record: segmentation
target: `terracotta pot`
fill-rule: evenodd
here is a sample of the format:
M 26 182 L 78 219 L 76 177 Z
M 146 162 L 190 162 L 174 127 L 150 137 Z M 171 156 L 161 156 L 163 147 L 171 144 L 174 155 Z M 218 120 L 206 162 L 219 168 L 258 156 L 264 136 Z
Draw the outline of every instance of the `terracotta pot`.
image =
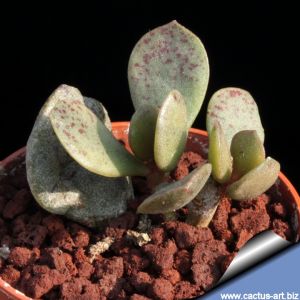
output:
M 300 198 L 296 190 L 291 183 L 283 173 L 279 173 L 279 179 L 278 184 L 273 188 L 277 190 L 287 202 L 290 207 L 291 211 L 295 212 L 292 217 L 294 221 L 293 224 L 297 235 L 295 239 L 299 240 L 300 234 Z M 205 146 L 208 146 L 207 132 L 202 130 L 192 128 L 190 130 L 187 145 L 187 149 L 205 155 Z M 12 299 L 27 300 L 32 299 L 27 297 L 22 293 L 15 289 L 5 282 L 0 278 L 0 300 L 8 299 Z M 113 133 L 117 139 L 119 139 L 123 141 L 127 149 L 129 149 L 128 140 L 128 132 L 129 122 L 113 122 L 112 125 L 113 129 Z M 11 168 L 24 158 L 25 154 L 25 147 L 23 147 L 6 158 L 4 160 L 0 161 L 0 165 L 7 169 Z

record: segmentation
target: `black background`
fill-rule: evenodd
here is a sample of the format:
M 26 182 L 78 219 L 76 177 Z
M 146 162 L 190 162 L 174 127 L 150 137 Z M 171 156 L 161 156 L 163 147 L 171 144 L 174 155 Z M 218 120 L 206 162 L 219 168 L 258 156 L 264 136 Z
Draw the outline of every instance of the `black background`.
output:
M 281 162 L 282 169 L 299 189 L 299 177 L 296 170 L 299 165 L 299 120 L 297 104 L 299 97 L 296 80 L 299 76 L 295 66 L 298 61 L 295 48 L 299 34 L 298 25 L 295 17 L 297 9 L 283 4 L 276 6 L 274 1 L 244 2 L 238 4 L 228 1 L 220 7 L 221 1 L 210 2 L 196 1 L 192 7 L 189 2 L 173 3 L 168 7 L 162 7 L 162 3 L 121 4 L 86 6 L 82 8 L 72 6 L 67 8 L 59 6 L 32 8 L 18 6 L 2 11 L 1 46 L 5 53 L 1 55 L 1 78 L 0 159 L 17 149 L 25 145 L 38 111 L 48 96 L 59 84 L 64 83 L 78 87 L 84 95 L 93 97 L 101 101 L 108 110 L 113 121 L 129 120 L 133 112 L 127 81 L 127 63 L 131 50 L 140 37 L 149 30 L 175 19 L 199 36 L 207 49 L 211 70 L 208 92 L 200 114 L 193 127 L 205 128 L 205 112 L 208 101 L 213 92 L 220 88 L 228 86 L 236 86 L 249 90 L 258 104 L 266 134 L 266 149 L 268 154 Z

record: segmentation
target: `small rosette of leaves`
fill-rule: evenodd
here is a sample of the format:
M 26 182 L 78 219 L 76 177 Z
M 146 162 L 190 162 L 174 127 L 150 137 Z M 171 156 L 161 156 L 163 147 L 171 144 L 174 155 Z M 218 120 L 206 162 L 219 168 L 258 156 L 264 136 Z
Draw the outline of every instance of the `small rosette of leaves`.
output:
M 207 128 L 209 136 L 209 160 L 212 165 L 212 173 L 215 180 L 222 184 L 232 182 L 227 189 L 227 193 L 232 199 L 243 200 L 257 197 L 271 187 L 275 183 L 281 166 L 272 158 L 265 159 L 265 150 L 263 145 L 264 137 L 264 130 L 261 123 L 257 106 L 254 100 L 248 92 L 237 88 L 226 88 L 218 91 L 213 95 L 208 105 L 207 118 Z
M 209 67 L 207 55 L 204 47 L 199 38 L 190 31 L 175 21 L 173 21 L 147 33 L 138 41 L 131 54 L 128 67 L 128 77 L 131 95 L 134 106 L 137 111 L 143 104 L 148 104 L 160 108 L 164 100 L 170 92 L 175 89 L 181 93 L 186 101 L 187 111 L 188 127 L 190 127 L 195 119 L 201 107 L 207 88 L 209 76 Z

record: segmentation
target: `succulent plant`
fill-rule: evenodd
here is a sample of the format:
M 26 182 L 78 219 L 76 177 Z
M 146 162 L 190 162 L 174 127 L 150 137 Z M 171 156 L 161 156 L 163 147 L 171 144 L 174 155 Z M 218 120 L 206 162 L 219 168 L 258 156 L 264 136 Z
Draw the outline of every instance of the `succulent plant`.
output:
M 133 153 L 131 153 L 116 140 L 110 130 L 110 122 L 105 108 L 98 102 L 90 98 L 83 97 L 77 89 L 63 84 L 55 90 L 42 109 L 36 121 L 27 145 L 27 171 L 29 183 L 34 196 L 40 205 L 50 212 L 61 214 L 89 226 L 96 226 L 105 220 L 118 215 L 125 211 L 127 203 L 133 196 L 131 182 L 129 176 L 148 176 L 149 181 L 155 182 L 153 189 L 154 193 L 142 203 L 137 212 L 142 213 L 169 213 L 187 204 L 199 193 L 211 174 L 211 164 L 205 164 L 180 181 L 167 183 L 162 187 L 158 185 L 163 182 L 169 171 L 174 169 L 185 148 L 189 128 L 200 110 L 208 84 L 209 70 L 206 52 L 201 42 L 195 35 L 175 21 L 146 33 L 136 45 L 131 55 L 128 70 L 129 84 L 133 102 L 136 110 L 132 118 L 129 133 L 129 142 Z
M 108 129 L 111 128 L 110 120 L 105 109 L 101 103 L 91 98 L 83 97 L 77 89 L 66 85 L 60 85 L 52 94 L 42 108 L 36 120 L 27 144 L 26 159 L 27 177 L 32 193 L 39 204 L 45 209 L 55 214 L 61 214 L 89 226 L 96 226 L 105 219 L 116 216 L 124 212 L 127 207 L 127 200 L 133 198 L 133 191 L 131 183 L 127 177 L 111 178 L 96 175 L 83 168 L 75 161 L 71 158 L 62 146 L 54 133 L 49 116 L 58 102 L 62 101 L 71 101 L 75 99 L 80 103 L 93 111 Z
M 212 218 L 221 198 L 222 193 L 234 200 L 245 200 L 255 198 L 269 189 L 275 182 L 278 176 L 280 169 L 280 164 L 275 160 L 269 157 L 265 158 L 265 150 L 263 145 L 264 139 L 264 130 L 262 126 L 257 106 L 251 95 L 247 91 L 237 88 L 232 87 L 228 88 L 224 88 L 214 93 L 209 102 L 207 112 L 207 127 L 209 139 L 209 148 L 208 157 L 212 167 L 212 178 L 205 187 L 189 205 L 190 214 L 187 221 L 192 224 L 203 227 L 207 226 Z M 202 213 L 206 210 L 206 214 Z
M 207 127 L 209 135 L 209 141 L 214 146 L 209 148 L 209 159 L 212 165 L 214 179 L 222 184 L 231 181 L 227 189 L 230 197 L 236 200 L 241 200 L 254 198 L 269 188 L 275 181 L 278 175 L 280 168 L 279 163 L 270 158 L 265 159 L 265 150 L 263 145 L 264 139 L 264 130 L 261 123 L 257 106 L 253 98 L 247 91 L 237 88 L 226 88 L 218 91 L 213 95 L 208 105 L 207 118 Z M 228 173 L 232 170 L 231 176 L 224 176 L 219 170 L 219 164 L 227 165 Z M 230 146 L 230 153 L 228 150 Z
M 209 162 L 203 163 L 182 179 L 174 182 L 168 174 L 176 167 L 185 148 L 189 130 L 201 107 L 207 89 L 209 74 L 208 60 L 204 46 L 195 35 L 175 21 L 148 32 L 140 39 L 134 48 L 130 57 L 128 69 L 129 86 L 135 110 L 131 120 L 128 136 L 131 151 L 125 148 L 113 135 L 108 115 L 102 104 L 91 98 L 83 97 L 77 88 L 65 85 L 59 86 L 48 99 L 38 116 L 27 145 L 27 175 L 32 192 L 38 203 L 48 211 L 63 215 L 91 227 L 100 225 L 105 220 L 117 216 L 125 211 L 128 203 L 134 196 L 130 176 L 144 176 L 153 193 L 141 203 L 136 212 L 144 214 L 164 214 L 169 218 L 177 210 L 188 204 L 189 214 L 187 221 L 198 226 L 207 227 L 215 212 L 225 185 L 227 194 L 234 199 L 240 200 L 256 197 L 270 187 L 276 179 L 280 168 L 277 162 L 270 158 L 265 159 L 265 151 L 263 146 L 264 134 L 255 102 L 248 92 L 235 88 L 223 89 L 214 94 L 209 103 L 207 117 L 207 127 L 209 135 Z

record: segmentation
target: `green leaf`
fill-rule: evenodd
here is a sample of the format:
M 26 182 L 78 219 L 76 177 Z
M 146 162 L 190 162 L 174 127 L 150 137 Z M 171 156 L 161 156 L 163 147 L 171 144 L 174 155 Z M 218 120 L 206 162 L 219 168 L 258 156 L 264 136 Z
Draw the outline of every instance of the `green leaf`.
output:
M 147 175 L 148 169 L 134 157 L 114 138 L 112 134 L 96 116 L 93 112 L 86 107 L 78 98 L 68 99 L 70 98 L 61 98 L 52 110 L 50 114 L 50 119 L 55 133 L 67 152 L 82 166 L 91 172 L 104 176 L 111 177 L 116 177 L 134 175 Z
M 168 213 L 176 210 L 188 204 L 199 192 L 203 187 L 208 179 L 211 173 L 211 165 L 207 163 L 196 168 L 188 175 L 182 179 L 164 186 L 149 197 L 145 199 L 141 205 L 138 208 L 137 212 L 147 214 Z
M 263 144 L 260 139 L 255 130 L 246 130 L 238 132 L 233 138 L 230 151 L 233 158 L 233 167 L 234 173 L 236 178 L 239 178 L 262 163 L 265 159 L 265 150 Z
M 247 91 L 237 88 L 230 87 L 219 90 L 213 95 L 208 104 L 207 117 L 207 128 L 209 135 L 216 121 L 218 121 L 225 135 L 228 147 L 229 145 L 230 147 L 233 136 L 238 132 L 244 130 L 256 130 L 258 135 L 262 142 L 264 141 L 264 130 L 262 126 L 257 105 L 251 95 Z
M 131 95 L 135 109 L 137 109 L 147 103 L 159 108 L 171 90 L 177 89 L 183 96 L 187 103 L 188 121 L 188 127 L 190 127 L 195 119 L 201 107 L 207 88 L 209 76 L 209 67 L 207 55 L 204 46 L 197 36 L 175 21 L 157 28 L 144 35 L 138 42 L 133 50 L 129 61 L 128 72 L 128 77 Z
M 154 156 L 155 162 L 158 168 L 166 172 L 175 168 L 184 150 L 186 143 L 188 133 L 187 128 L 187 114 L 185 101 L 182 96 L 178 91 L 171 91 L 163 103 L 158 115 L 155 132 L 154 149 Z
M 146 104 L 143 106 L 139 107 L 134 114 L 131 119 L 129 131 L 129 143 L 132 150 L 137 157 L 143 160 L 148 160 L 153 159 L 154 153 L 153 154 L 155 130 L 158 113 L 159 110 L 150 105 Z
M 198 194 L 193 201 L 188 204 L 189 213 L 186 222 L 198 227 L 208 227 L 213 217 L 221 199 L 221 195 L 220 186 L 211 178 L 209 178 L 202 190 Z
M 229 181 L 231 177 L 232 169 L 232 160 L 228 145 L 221 127 L 217 121 L 216 121 L 212 129 L 209 134 L 209 151 L 208 155 L 209 161 L 212 165 L 212 173 L 213 177 L 217 182 L 221 183 L 225 183 Z
M 93 227 L 98 225 L 104 220 L 115 217 L 126 211 L 128 200 L 133 198 L 133 191 L 131 183 L 126 177 L 116 178 L 109 178 L 96 175 L 84 169 L 71 158 L 61 145 L 54 132 L 49 117 L 49 115 L 55 105 L 61 98 L 66 99 L 78 99 L 83 100 L 79 91 L 75 88 L 65 85 L 60 85 L 52 94 L 42 108 L 36 120 L 28 141 L 26 149 L 26 162 L 27 178 L 31 191 L 39 205 L 51 213 L 65 215 L 69 218 L 85 225 Z M 91 98 L 84 97 L 84 103 L 94 111 L 97 116 L 110 128 L 110 121 L 105 109 L 101 103 Z
M 244 200 L 251 199 L 255 198 L 268 190 L 275 182 L 278 176 L 280 169 L 280 165 L 277 161 L 270 157 L 267 157 L 265 161 L 255 168 L 250 171 L 242 177 L 237 181 L 233 183 L 228 187 L 226 192 L 229 197 L 235 200 Z

